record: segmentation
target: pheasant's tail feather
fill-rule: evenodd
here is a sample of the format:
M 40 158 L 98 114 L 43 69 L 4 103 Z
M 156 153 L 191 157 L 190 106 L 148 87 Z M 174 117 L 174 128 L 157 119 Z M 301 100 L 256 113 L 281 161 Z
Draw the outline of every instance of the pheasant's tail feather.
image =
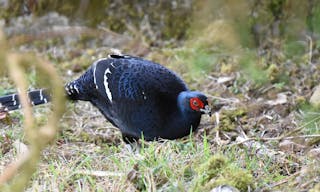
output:
M 34 106 L 37 105 L 39 105 L 47 103 L 51 100 L 50 96 L 45 89 L 38 89 L 40 90 L 29 91 L 28 94 L 30 104 Z M 19 98 L 19 94 L 10 94 L 12 95 L 8 95 L 0 97 L 0 106 L 5 108 L 10 111 L 19 109 L 21 108 L 21 104 Z
M 67 94 L 68 99 L 73 100 L 79 100 L 88 101 L 92 99 L 91 97 L 93 92 L 95 91 L 96 87 L 93 74 L 93 69 L 91 68 L 88 70 L 76 80 L 66 84 L 64 88 L 65 88 L 66 96 Z
M 79 80 L 78 80 L 71 82 L 65 85 L 65 91 L 67 95 L 68 99 L 73 100 L 82 100 L 87 101 L 91 99 L 90 97 L 90 93 L 89 91 L 85 89 L 86 84 L 80 84 L 83 83 Z

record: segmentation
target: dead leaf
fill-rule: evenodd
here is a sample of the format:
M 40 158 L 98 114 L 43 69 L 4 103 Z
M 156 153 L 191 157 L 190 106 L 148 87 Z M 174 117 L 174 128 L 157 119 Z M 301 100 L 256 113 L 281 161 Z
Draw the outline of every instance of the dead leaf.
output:
M 0 149 L 2 154 L 7 154 L 5 153 L 9 152 L 12 147 L 12 141 L 10 137 L 8 137 L 10 136 L 6 134 L 1 136 L 3 138 L 1 139 L 2 141 L 0 145 Z
M 10 124 L 12 123 L 9 113 L 8 109 L 3 107 L 3 106 L 0 105 L 0 122 L 2 122 L 6 124 Z
M 311 97 L 310 98 L 310 102 L 313 106 L 318 107 L 320 106 L 320 85 L 318 85 L 315 89 Z
M 302 151 L 306 148 L 306 146 L 299 144 L 296 143 L 292 141 L 288 140 L 283 140 L 285 141 L 282 141 L 279 145 L 280 150 L 288 153 L 292 153 Z
M 0 120 L 6 119 L 8 114 L 8 112 L 4 110 L 0 109 Z
M 133 168 L 127 175 L 127 180 L 131 182 L 136 180 L 139 176 L 139 171 L 138 173 L 139 167 L 138 169 L 138 164 L 135 164 Z
M 266 101 L 266 104 L 271 105 L 271 106 L 284 104 L 288 102 L 287 97 L 288 96 L 284 93 L 279 93 L 278 95 L 277 93 L 277 98 L 274 100 L 270 100 Z

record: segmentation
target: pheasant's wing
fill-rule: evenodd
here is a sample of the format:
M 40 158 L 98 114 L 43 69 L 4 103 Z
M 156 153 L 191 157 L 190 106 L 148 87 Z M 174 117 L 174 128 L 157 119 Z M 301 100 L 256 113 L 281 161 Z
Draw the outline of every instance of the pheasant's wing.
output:
M 114 100 L 129 100 L 136 101 L 145 100 L 146 97 L 157 96 L 163 94 L 174 97 L 176 100 L 176 96 L 182 91 L 188 90 L 183 81 L 173 72 L 158 64 L 135 57 L 125 56 L 124 57 L 114 58 L 102 60 L 94 66 L 94 80 L 100 94 L 107 98 L 108 102 L 112 102 Z

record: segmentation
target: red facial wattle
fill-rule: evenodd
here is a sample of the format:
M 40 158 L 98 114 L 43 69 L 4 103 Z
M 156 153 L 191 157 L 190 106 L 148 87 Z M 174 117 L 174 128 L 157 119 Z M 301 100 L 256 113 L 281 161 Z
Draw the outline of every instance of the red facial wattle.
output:
M 195 97 L 193 98 L 191 98 L 190 101 L 190 106 L 192 110 L 199 111 L 199 110 L 204 108 L 204 104 L 199 98 Z

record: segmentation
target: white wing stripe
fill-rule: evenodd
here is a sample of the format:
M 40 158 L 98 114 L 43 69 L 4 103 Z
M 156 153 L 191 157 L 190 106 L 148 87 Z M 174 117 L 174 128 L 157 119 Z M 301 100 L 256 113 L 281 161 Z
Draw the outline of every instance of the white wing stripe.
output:
M 94 79 L 94 83 L 96 87 L 97 90 L 98 88 L 96 77 L 96 71 L 97 65 L 100 61 L 109 59 L 107 58 L 102 58 L 98 60 L 93 63 L 93 68 L 94 66 L 93 73 Z
M 111 74 L 111 72 L 109 68 L 108 67 L 105 71 L 104 76 L 104 85 L 107 96 L 111 103 L 112 101 L 112 94 L 108 86 L 108 79 L 107 75 L 108 73 Z
M 79 91 L 76 85 L 74 85 L 74 88 L 79 95 Z
M 40 99 L 42 102 L 43 98 L 43 92 L 42 94 L 43 90 L 41 88 L 40 90 Z
M 13 93 L 12 97 L 13 105 L 16 105 L 17 103 L 16 98 L 15 100 L 15 95 Z

